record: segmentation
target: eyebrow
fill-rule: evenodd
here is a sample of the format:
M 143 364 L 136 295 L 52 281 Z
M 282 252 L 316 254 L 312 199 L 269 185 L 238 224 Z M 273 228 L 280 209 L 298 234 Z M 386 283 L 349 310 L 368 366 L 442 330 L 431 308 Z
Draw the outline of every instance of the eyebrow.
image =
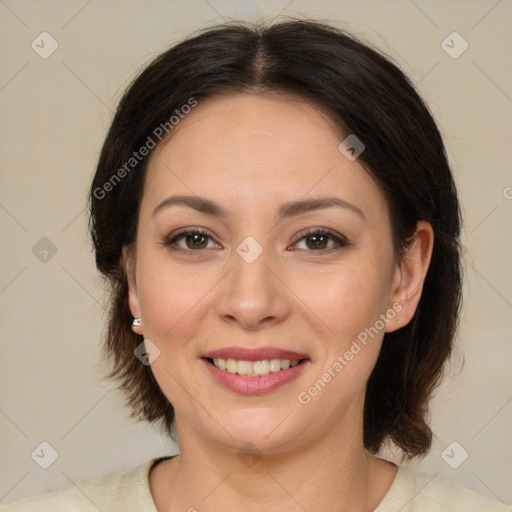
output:
M 361 209 L 355 205 L 343 199 L 333 196 L 325 197 L 301 200 L 284 203 L 280 206 L 277 216 L 279 220 L 296 216 L 312 211 L 332 207 L 338 207 L 346 209 L 355 213 L 362 218 L 367 219 Z M 167 198 L 160 202 L 153 211 L 152 215 L 154 216 L 162 210 L 175 205 L 186 206 L 207 215 L 226 218 L 229 212 L 217 203 L 209 199 L 199 196 L 175 195 Z

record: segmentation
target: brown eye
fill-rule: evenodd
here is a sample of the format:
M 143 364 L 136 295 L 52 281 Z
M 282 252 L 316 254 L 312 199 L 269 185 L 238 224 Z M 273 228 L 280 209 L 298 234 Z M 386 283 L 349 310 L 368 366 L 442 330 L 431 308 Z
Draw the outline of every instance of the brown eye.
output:
M 333 234 L 330 230 L 322 229 L 313 230 L 313 229 L 300 234 L 301 238 L 294 244 L 294 248 L 298 248 L 310 252 L 327 252 L 349 246 L 351 244 L 341 235 Z M 300 248 L 300 244 L 304 244 L 304 246 Z
M 174 234 L 164 240 L 163 244 L 167 247 L 174 251 L 187 253 L 191 253 L 195 251 L 202 251 L 205 249 L 219 247 L 214 242 L 210 234 L 206 231 L 194 229 L 189 229 L 191 230 L 182 231 L 176 234 Z M 214 244 L 209 247 L 208 242 Z
M 185 238 L 186 244 L 188 248 L 192 250 L 201 249 L 205 248 L 207 246 L 208 238 L 206 235 L 198 234 L 194 234 L 190 235 L 186 235 L 181 238 Z
M 323 235 L 313 235 L 311 236 L 307 237 L 304 239 L 308 241 L 306 243 L 308 247 L 309 248 L 314 250 L 317 249 L 326 249 L 330 237 Z

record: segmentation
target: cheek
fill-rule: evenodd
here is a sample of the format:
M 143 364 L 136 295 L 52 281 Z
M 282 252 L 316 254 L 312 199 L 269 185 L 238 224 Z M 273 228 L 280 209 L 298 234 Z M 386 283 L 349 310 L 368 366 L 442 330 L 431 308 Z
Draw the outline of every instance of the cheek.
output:
M 201 309 L 201 299 L 208 300 L 205 296 L 213 284 L 206 278 L 173 278 L 160 274 L 151 277 L 147 276 L 140 288 L 139 295 L 144 324 L 150 334 L 160 339 L 177 336 L 179 332 L 184 330 L 185 326 L 195 319 L 197 324 L 197 316 Z
M 213 290 L 219 276 L 211 272 L 198 268 L 193 263 L 177 267 L 169 264 L 168 258 L 163 254 L 147 251 L 147 254 L 141 254 L 138 260 L 137 279 L 137 288 L 144 328 L 144 336 L 153 340 L 164 350 L 171 343 L 179 346 L 173 346 L 173 350 L 181 350 L 186 344 L 187 339 L 198 324 L 198 318 L 205 314 L 203 310 L 208 302 L 208 293 Z M 179 344 L 172 341 L 179 340 Z
M 315 316 L 321 319 L 317 342 L 322 345 L 320 349 L 320 363 L 316 377 L 324 382 L 333 382 L 322 391 L 320 401 L 327 415 L 337 416 L 342 408 L 339 402 L 349 402 L 364 393 L 365 386 L 378 358 L 382 341 L 382 329 L 376 323 L 387 306 L 389 295 L 390 268 L 375 262 L 375 258 L 367 259 L 360 257 L 346 262 L 337 269 L 305 280 L 303 276 L 297 279 L 297 286 L 301 286 L 299 295 L 315 315 L 309 315 L 313 322 Z M 313 378 L 310 388 L 314 394 L 316 390 Z
M 308 278 L 304 274 L 296 275 L 294 289 L 298 290 L 297 294 L 321 322 L 319 322 L 324 335 L 331 339 L 335 336 L 335 340 L 344 344 L 356 338 L 361 331 L 372 326 L 387 306 L 389 295 L 389 285 L 388 272 L 370 262 L 361 259 L 346 264 L 342 264 L 337 268 L 333 267 L 327 272 L 313 274 Z
M 144 337 L 148 338 L 158 346 L 160 353 L 151 365 L 152 372 L 161 390 L 177 410 L 186 410 L 190 405 L 190 396 L 201 396 L 201 390 L 196 383 L 183 373 L 188 366 L 197 362 L 197 344 L 189 342 L 199 337 L 198 332 L 201 326 L 201 319 L 205 318 L 208 310 L 212 307 L 208 292 L 213 289 L 218 278 L 214 279 L 208 272 L 188 271 L 183 272 L 174 267 L 154 259 L 152 263 L 142 260 L 138 276 L 138 292 L 143 322 Z M 187 391 L 182 391 L 185 382 Z M 199 415 L 201 411 L 195 411 Z

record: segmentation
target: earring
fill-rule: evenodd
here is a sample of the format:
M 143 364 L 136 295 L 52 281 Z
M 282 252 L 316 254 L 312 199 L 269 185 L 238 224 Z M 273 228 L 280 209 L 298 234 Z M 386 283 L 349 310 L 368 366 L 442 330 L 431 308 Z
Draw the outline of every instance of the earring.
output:
M 136 328 L 141 326 L 142 320 L 140 316 L 134 316 L 134 318 L 132 324 L 132 329 L 135 333 L 136 332 Z

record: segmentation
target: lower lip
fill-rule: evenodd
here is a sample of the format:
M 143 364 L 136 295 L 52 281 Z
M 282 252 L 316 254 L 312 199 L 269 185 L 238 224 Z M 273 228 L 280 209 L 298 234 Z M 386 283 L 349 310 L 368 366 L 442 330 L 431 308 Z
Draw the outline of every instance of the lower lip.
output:
M 255 377 L 241 376 L 237 374 L 233 374 L 225 370 L 221 370 L 205 359 L 202 360 L 216 381 L 228 389 L 235 392 L 245 395 L 258 395 L 268 393 L 278 389 L 299 376 L 299 375 L 309 363 L 309 360 L 305 360 L 296 366 L 260 377 Z

